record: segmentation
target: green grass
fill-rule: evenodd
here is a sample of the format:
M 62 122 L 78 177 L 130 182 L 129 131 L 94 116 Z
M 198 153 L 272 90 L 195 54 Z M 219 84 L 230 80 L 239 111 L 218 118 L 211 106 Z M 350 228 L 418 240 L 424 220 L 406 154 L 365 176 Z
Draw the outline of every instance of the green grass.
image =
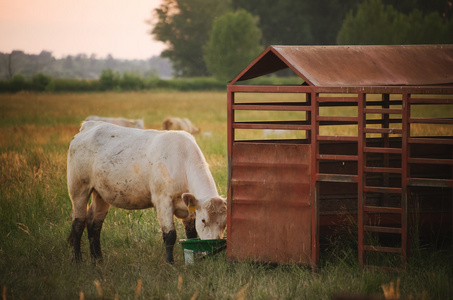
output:
M 218 92 L 165 92 L 149 93 L 49 94 L 20 93 L 13 95 L 0 95 L 0 282 L 7 299 L 78 299 L 81 292 L 88 299 L 100 299 L 95 282 L 99 282 L 104 299 L 134 299 L 138 279 L 143 283 L 138 299 L 191 299 L 194 295 L 199 299 L 231 299 L 244 294 L 246 299 L 330 299 L 336 294 L 370 295 L 384 296 L 380 286 L 401 279 L 400 292 L 402 297 L 420 299 L 426 294 L 427 299 L 453 299 L 453 264 L 452 251 L 431 251 L 427 249 L 418 249 L 405 271 L 395 274 L 359 269 L 353 235 L 344 240 L 334 240 L 321 254 L 321 266 L 315 274 L 307 266 L 274 266 L 244 262 L 228 262 L 224 253 L 192 265 L 185 265 L 180 244 L 175 246 L 175 265 L 169 265 L 164 262 L 164 248 L 154 210 L 128 211 L 112 208 L 105 221 L 101 240 L 105 260 L 103 264 L 94 267 L 89 261 L 89 251 L 85 232 L 83 247 L 85 262 L 78 266 L 71 264 L 71 252 L 66 242 L 71 226 L 70 214 L 71 206 L 66 187 L 66 156 L 69 143 L 78 130 L 80 122 L 90 114 L 144 118 L 147 128 L 160 128 L 162 120 L 168 116 L 185 116 L 203 130 L 196 138 L 209 164 L 220 193 L 226 196 L 227 188 L 226 112 L 226 94 Z M 181 224 L 177 223 L 178 238 L 185 238 Z

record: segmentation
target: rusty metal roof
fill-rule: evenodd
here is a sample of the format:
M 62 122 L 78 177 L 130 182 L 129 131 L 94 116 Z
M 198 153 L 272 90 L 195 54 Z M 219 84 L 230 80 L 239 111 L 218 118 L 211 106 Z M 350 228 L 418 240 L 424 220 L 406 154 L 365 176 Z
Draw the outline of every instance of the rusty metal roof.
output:
M 430 85 L 448 85 L 453 84 L 453 45 L 395 45 L 391 46 L 270 46 L 256 59 L 234 79 L 229 84 L 233 84 L 238 81 L 246 80 L 290 68 L 310 86 L 333 86 L 337 87 L 358 86 L 407 86 Z

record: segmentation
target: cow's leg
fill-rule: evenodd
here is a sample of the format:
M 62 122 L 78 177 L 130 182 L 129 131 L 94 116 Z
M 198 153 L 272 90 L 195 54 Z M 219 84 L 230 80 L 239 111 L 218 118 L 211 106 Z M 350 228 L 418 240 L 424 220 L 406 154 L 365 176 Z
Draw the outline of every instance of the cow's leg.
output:
M 93 265 L 98 261 L 102 261 L 102 254 L 100 242 L 100 236 L 102 225 L 111 205 L 106 203 L 94 189 L 92 196 L 92 201 L 88 211 L 87 226 L 88 236 L 90 247 L 91 258 Z
M 177 230 L 173 229 L 167 232 L 163 232 L 163 238 L 165 246 L 166 252 L 166 257 L 165 255 L 166 262 L 171 264 L 174 263 L 173 251 L 176 240 L 177 234 L 176 236 L 176 231 Z
M 186 236 L 188 239 L 192 239 L 197 238 L 197 232 L 195 226 L 195 215 L 192 211 L 189 216 L 190 217 L 188 217 L 182 221 L 185 229 Z
M 78 263 L 82 261 L 81 246 L 81 239 L 86 223 L 85 219 L 75 218 L 72 222 L 72 226 L 70 234 L 68 240 L 69 245 L 73 248 L 72 261 Z
M 165 245 L 166 254 L 165 258 L 167 263 L 173 263 L 174 261 L 173 253 L 174 245 L 176 241 L 176 232 L 173 219 L 173 206 L 170 197 L 155 197 L 159 199 L 156 202 L 155 206 L 159 223 L 160 224 L 163 236 L 163 240 Z
M 68 181 L 69 193 L 72 203 L 72 225 L 70 234 L 68 240 L 69 245 L 73 248 L 73 252 L 72 261 L 78 263 L 82 261 L 81 246 L 81 238 L 86 225 L 87 206 L 91 192 L 91 190 L 87 188 L 76 188 L 80 186 L 75 185 Z

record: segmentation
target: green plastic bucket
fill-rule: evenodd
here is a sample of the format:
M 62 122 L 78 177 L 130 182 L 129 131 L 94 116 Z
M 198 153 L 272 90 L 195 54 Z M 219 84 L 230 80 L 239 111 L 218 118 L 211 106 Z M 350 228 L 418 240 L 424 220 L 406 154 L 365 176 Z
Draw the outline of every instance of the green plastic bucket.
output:
M 186 239 L 178 241 L 182 246 L 184 260 L 186 264 L 192 264 L 196 261 L 204 258 L 210 256 L 214 255 L 226 249 L 226 239 L 211 239 L 207 240 L 193 239 Z

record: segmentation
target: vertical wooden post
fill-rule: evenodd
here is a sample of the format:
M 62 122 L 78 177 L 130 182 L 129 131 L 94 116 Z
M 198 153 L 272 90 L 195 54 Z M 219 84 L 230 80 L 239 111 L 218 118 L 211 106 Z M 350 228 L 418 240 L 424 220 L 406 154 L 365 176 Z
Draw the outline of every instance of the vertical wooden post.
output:
M 232 187 L 231 183 L 232 175 L 232 149 L 235 137 L 234 136 L 234 113 L 233 109 L 234 99 L 234 92 L 230 91 L 230 86 L 227 86 L 227 136 L 228 158 L 228 167 L 227 184 L 228 188 L 227 195 L 227 255 L 231 246 L 229 243 L 231 235 L 231 225 L 233 204 L 232 193 Z
M 364 184 L 364 169 L 366 162 L 366 156 L 364 152 L 364 149 L 366 145 L 366 134 L 364 129 L 366 125 L 366 115 L 364 110 L 366 106 L 366 95 L 362 93 L 358 93 L 358 180 L 357 184 L 358 208 L 358 258 L 360 266 L 363 267 L 366 262 L 366 258 L 364 254 L 364 212 L 363 207 L 365 203 Z
M 402 146 L 401 167 L 402 173 L 401 177 L 402 183 L 401 208 L 401 248 L 402 262 L 404 267 L 407 261 L 408 251 L 408 199 L 409 191 L 408 187 L 409 167 L 408 161 L 409 153 L 409 146 L 408 142 L 410 135 L 410 106 L 409 102 L 410 94 L 406 93 L 403 93 L 402 100 Z
M 386 114 L 381 115 L 382 120 L 381 127 L 382 128 L 389 129 L 390 127 L 390 114 L 388 113 L 384 113 Z M 389 102 L 389 94 L 382 94 L 382 108 L 387 109 L 391 108 L 390 107 Z M 390 134 L 388 133 L 384 133 L 382 134 L 383 142 L 383 147 L 385 148 L 389 148 L 390 146 Z M 390 155 L 389 153 L 385 153 L 383 154 L 384 158 L 384 167 L 389 168 L 390 166 Z M 383 186 L 388 187 L 389 185 L 389 180 L 390 174 L 388 173 L 383 173 L 382 176 L 383 176 L 382 181 L 383 179 Z M 381 199 L 383 198 L 385 202 L 386 204 L 389 198 L 389 194 L 387 193 L 383 193 Z
M 310 96 L 311 106 L 311 120 L 311 133 L 310 137 L 311 145 L 311 184 L 310 188 L 311 192 L 311 219 L 312 251 L 312 268 L 316 268 L 319 264 L 319 204 L 319 197 L 317 179 L 316 175 L 319 169 L 319 164 L 317 159 L 317 155 L 319 151 L 319 147 L 317 138 L 319 130 L 319 125 L 318 120 L 319 112 L 318 93 L 312 92 L 311 94 L 307 93 L 307 97 Z

